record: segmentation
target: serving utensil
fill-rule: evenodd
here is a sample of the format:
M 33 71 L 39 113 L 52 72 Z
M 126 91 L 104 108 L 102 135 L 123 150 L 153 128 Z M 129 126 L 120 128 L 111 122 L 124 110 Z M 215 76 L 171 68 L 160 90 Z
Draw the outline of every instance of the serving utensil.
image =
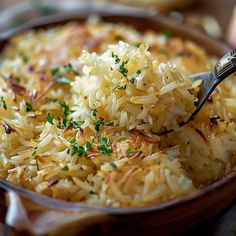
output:
M 201 73 L 190 76 L 190 79 L 194 82 L 201 80 L 202 82 L 199 93 L 198 94 L 198 99 L 196 103 L 195 104 L 197 108 L 196 109 L 191 115 L 189 119 L 180 123 L 179 124 L 180 127 L 195 119 L 196 116 L 208 99 L 218 85 L 225 79 L 235 72 L 236 72 L 236 49 L 234 49 L 229 52 L 219 59 L 217 63 L 212 71 L 208 72 Z M 173 129 L 169 129 L 171 130 L 166 130 L 160 133 L 163 135 L 169 133 L 173 131 Z

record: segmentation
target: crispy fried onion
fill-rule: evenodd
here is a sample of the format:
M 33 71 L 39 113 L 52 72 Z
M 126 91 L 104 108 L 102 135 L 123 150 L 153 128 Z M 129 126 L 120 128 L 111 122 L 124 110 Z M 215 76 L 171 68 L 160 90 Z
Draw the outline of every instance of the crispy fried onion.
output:
M 152 144 L 159 144 L 159 141 L 158 140 L 154 140 L 154 139 L 146 135 L 140 131 L 135 129 L 133 129 L 129 131 L 129 134 L 134 137 L 140 136 L 138 137 L 140 137 L 146 142 Z
M 17 131 L 5 122 L 2 121 L 1 123 L 6 133 L 9 134 L 16 132 Z

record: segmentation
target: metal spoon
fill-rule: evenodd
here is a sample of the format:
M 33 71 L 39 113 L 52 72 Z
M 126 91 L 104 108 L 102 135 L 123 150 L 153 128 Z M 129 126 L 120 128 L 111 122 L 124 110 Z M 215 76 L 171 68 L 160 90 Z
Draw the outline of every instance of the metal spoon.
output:
M 179 123 L 179 127 L 181 127 L 188 123 L 190 121 L 194 120 L 196 116 L 200 110 L 219 83 L 220 83 L 229 76 L 235 72 L 236 72 L 236 49 L 234 49 L 229 52 L 219 59 L 213 70 L 213 71 L 193 75 L 189 78 L 194 82 L 202 79 L 202 83 L 198 95 L 198 100 L 195 105 L 197 106 L 196 110 L 195 110 L 187 121 L 183 121 Z M 166 130 L 159 133 L 160 135 L 164 135 L 174 130 L 172 129 L 168 130 Z

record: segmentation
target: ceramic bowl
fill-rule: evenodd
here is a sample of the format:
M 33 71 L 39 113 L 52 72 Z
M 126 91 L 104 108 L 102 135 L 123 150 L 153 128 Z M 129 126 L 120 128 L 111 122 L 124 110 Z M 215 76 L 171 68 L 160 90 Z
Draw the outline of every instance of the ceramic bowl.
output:
M 174 235 L 178 233 L 186 230 L 190 227 L 199 223 L 216 214 L 226 207 L 233 200 L 236 195 L 236 173 L 232 173 L 217 182 L 195 192 L 187 196 L 167 202 L 143 208 L 134 208 L 130 209 L 124 208 L 112 208 L 96 206 L 87 206 L 76 203 L 71 203 L 49 198 L 36 193 L 11 184 L 0 178 L 0 204 L 1 219 L 6 218 L 6 222 L 11 226 L 17 228 L 22 228 L 34 234 L 52 233 L 53 232 L 57 235 L 77 235 L 78 233 L 92 235 L 104 235 L 112 233 L 113 235 L 128 234 Z M 223 55 L 229 48 L 221 42 L 216 41 L 197 31 L 186 26 L 172 22 L 169 18 L 146 11 L 117 11 L 92 9 L 73 12 L 46 17 L 34 20 L 22 26 L 13 29 L 0 35 L 0 49 L 4 47 L 11 36 L 29 29 L 36 28 L 45 28 L 55 25 L 62 24 L 70 20 L 83 21 L 90 15 L 96 13 L 106 22 L 123 22 L 121 23 L 132 25 L 139 30 L 144 30 L 151 29 L 155 31 L 166 30 L 170 30 L 173 34 L 190 39 L 199 44 L 206 49 L 208 53 L 217 56 Z M 35 222 L 35 212 L 40 216 L 46 216 L 53 214 L 49 221 L 51 224 L 45 226 L 41 221 Z M 23 220 L 22 209 L 25 211 L 26 219 Z M 57 224 L 53 221 L 52 219 L 56 219 Z M 3 199 L 7 196 L 7 200 Z

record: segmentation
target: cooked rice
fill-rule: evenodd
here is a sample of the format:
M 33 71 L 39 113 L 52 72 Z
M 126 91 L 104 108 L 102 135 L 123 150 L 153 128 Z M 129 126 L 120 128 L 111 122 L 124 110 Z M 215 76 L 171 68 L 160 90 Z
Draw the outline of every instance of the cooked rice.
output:
M 136 207 L 159 203 L 189 194 L 222 178 L 234 170 L 236 161 L 236 135 L 235 131 L 236 111 L 235 107 L 236 95 L 235 78 L 227 79 L 213 94 L 195 120 L 178 130 L 178 123 L 189 118 L 194 109 L 194 102 L 200 83 L 191 84 L 189 74 L 210 70 L 213 58 L 208 57 L 205 51 L 193 42 L 166 34 L 149 31 L 141 33 L 131 27 L 120 24 L 100 23 L 87 23 L 81 24 L 72 22 L 65 25 L 45 30 L 32 30 L 12 38 L 2 53 L 0 80 L 0 123 L 0 177 L 20 186 L 54 198 L 94 205 L 103 205 L 111 207 Z M 176 131 L 166 136 L 159 136 L 158 133 L 166 129 L 172 128 Z

